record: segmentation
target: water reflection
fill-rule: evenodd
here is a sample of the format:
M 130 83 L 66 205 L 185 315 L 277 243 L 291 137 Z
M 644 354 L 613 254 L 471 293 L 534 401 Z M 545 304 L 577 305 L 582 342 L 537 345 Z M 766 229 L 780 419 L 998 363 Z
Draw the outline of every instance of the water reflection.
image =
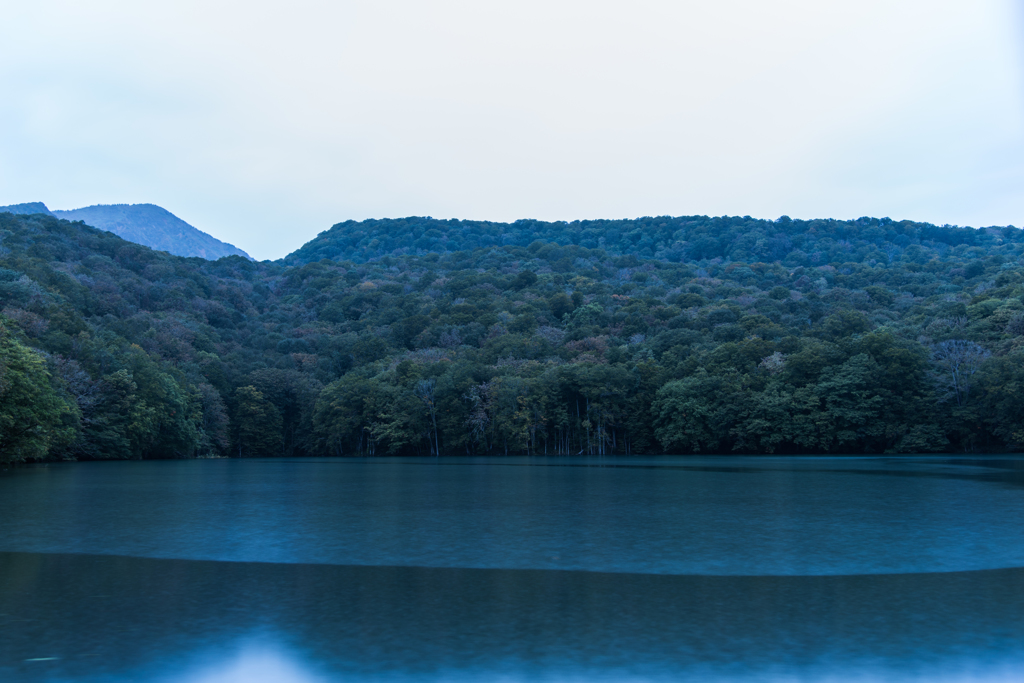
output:
M 372 680 L 396 683 L 428 682 L 473 683 L 480 681 L 499 683 L 667 683 L 674 681 L 702 681 L 706 683 L 886 683 L 894 680 L 893 671 L 879 668 L 874 670 L 848 671 L 842 673 L 819 671 L 731 674 L 723 674 L 707 671 L 641 677 L 625 673 L 589 672 L 584 676 L 578 673 L 525 675 L 502 671 L 482 672 L 449 671 L 430 676 L 413 676 L 398 674 L 375 676 Z M 271 643 L 247 645 L 237 653 L 219 662 L 186 668 L 185 672 L 162 679 L 158 683 L 326 683 L 333 680 L 359 680 L 355 677 L 336 679 L 310 673 L 299 658 L 285 653 Z M 1012 665 L 982 667 L 963 667 L 959 670 L 929 670 L 903 673 L 899 678 L 900 683 L 1018 683 L 1021 679 L 1019 662 Z
M 241 642 L 236 648 L 228 648 L 228 654 L 218 649 L 216 655 L 198 658 L 196 662 L 185 665 L 183 670 L 158 679 L 158 683 L 327 683 L 330 678 L 312 673 L 301 657 L 282 648 L 272 640 L 265 638 Z
M 394 677 L 421 680 L 561 679 L 738 680 L 792 677 L 850 679 L 883 670 L 888 680 L 975 672 L 990 679 L 1021 661 L 1024 632 L 1024 570 L 889 575 L 801 577 L 731 577 L 612 574 L 584 572 L 240 563 L 12 553 L 0 555 L 0 635 L 0 680 L 72 680 L 137 681 L 231 670 L 210 663 L 205 669 L 193 662 L 198 652 L 243 666 L 255 656 L 252 648 L 240 655 L 231 649 L 259 634 L 276 648 L 270 654 L 298 675 L 360 681 Z
M 0 681 L 178 682 L 193 681 L 649 681 L 1010 681 L 1024 669 L 1024 491 L 1016 483 L 1018 460 L 1003 458 L 996 463 L 885 459 L 823 460 L 746 459 L 587 462 L 511 461 L 454 463 L 317 461 L 307 462 L 118 463 L 30 469 L 0 479 Z
M 343 564 L 574 570 L 661 574 L 806 575 L 955 571 L 1024 566 L 1024 489 L 1018 484 L 1022 470 L 1004 465 L 1014 458 L 964 462 L 911 458 L 720 458 L 608 459 L 593 461 L 554 459 L 366 461 L 353 460 L 84 463 L 22 471 L 0 479 L 0 550 L 54 553 L 68 552 L 217 560 Z

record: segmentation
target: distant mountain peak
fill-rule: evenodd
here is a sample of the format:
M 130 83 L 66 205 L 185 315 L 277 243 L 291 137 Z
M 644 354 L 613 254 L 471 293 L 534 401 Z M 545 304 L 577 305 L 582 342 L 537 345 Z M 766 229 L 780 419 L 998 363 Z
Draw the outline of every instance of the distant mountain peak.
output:
M 247 253 L 231 244 L 221 241 L 189 224 L 165 209 L 153 204 L 114 204 L 110 205 L 96 205 L 67 211 L 61 210 L 49 212 L 57 217 L 73 221 L 81 221 L 93 227 L 112 232 L 127 240 L 179 256 L 196 257 L 212 260 L 231 255 L 238 255 L 252 260 Z
M 47 208 L 45 204 L 41 202 L 31 202 L 4 206 L 0 206 L 0 213 L 7 212 L 7 213 L 28 215 L 35 214 L 40 214 L 53 215 L 51 211 Z

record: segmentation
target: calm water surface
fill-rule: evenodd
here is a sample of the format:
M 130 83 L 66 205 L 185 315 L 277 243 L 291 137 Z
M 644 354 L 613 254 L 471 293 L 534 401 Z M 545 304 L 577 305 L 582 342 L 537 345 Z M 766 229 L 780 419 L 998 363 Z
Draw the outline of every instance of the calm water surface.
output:
M 982 458 L 528 458 L 397 460 L 235 460 L 58 464 L 0 472 L 0 680 L 21 681 L 478 681 L 671 681 L 1003 681 L 1024 680 L 1024 458 L 1009 456 Z

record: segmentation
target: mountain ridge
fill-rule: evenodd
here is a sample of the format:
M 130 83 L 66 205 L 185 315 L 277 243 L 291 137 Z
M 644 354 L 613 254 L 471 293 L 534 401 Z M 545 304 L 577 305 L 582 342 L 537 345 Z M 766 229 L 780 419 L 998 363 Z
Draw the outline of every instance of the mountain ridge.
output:
M 949 246 L 981 244 L 988 238 L 1001 239 L 1006 232 L 1020 233 L 1014 226 L 964 227 L 886 218 L 830 219 L 792 219 L 786 215 L 774 220 L 735 216 L 690 215 L 571 221 L 546 221 L 522 219 L 509 223 L 411 216 L 407 218 L 350 220 L 335 224 L 277 262 L 289 266 L 299 266 L 325 259 L 340 262 L 367 263 L 384 258 L 432 253 L 447 254 L 481 248 L 526 247 L 537 241 L 599 250 L 612 257 L 631 255 L 637 258 L 678 263 L 715 260 L 753 262 L 789 261 L 793 265 L 815 265 L 832 246 L 824 242 L 825 251 L 817 252 L 818 236 L 847 245 L 860 241 L 867 248 L 896 252 L 911 244 L 938 243 Z
M 55 210 L 51 213 L 59 218 L 73 221 L 80 220 L 93 227 L 113 232 L 125 239 L 180 256 L 197 256 L 211 261 L 231 254 L 251 258 L 247 253 L 231 244 L 222 241 L 194 227 L 163 208 L 153 204 L 133 204 L 95 205 L 72 210 Z
M 95 205 L 69 210 L 51 210 L 42 202 L 31 202 L 0 207 L 0 212 L 24 215 L 42 214 L 72 221 L 80 221 L 97 229 L 109 231 L 129 241 L 179 256 L 196 257 L 212 260 L 236 254 L 251 259 L 247 253 L 232 244 L 224 242 L 194 227 L 165 209 L 153 204 L 127 204 Z
M 27 203 L 22 203 L 5 206 L 0 206 L 0 212 L 6 212 L 19 215 L 24 215 L 43 214 L 52 216 L 54 215 L 46 206 L 43 202 L 29 202 Z

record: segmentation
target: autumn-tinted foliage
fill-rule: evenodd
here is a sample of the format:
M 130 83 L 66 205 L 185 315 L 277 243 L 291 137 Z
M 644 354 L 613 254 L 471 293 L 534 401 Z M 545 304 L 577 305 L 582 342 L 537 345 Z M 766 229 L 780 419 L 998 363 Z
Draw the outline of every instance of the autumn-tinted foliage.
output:
M 3 310 L 3 375 L 0 379 L 0 460 L 48 457 L 107 458 L 407 453 L 902 452 L 1014 449 L 1024 443 L 1024 237 L 1018 228 L 966 229 L 873 219 L 851 221 L 688 217 L 566 223 L 480 223 L 419 218 L 339 224 L 280 262 L 254 263 L 236 256 L 212 262 L 159 253 L 85 226 L 42 216 L 0 215 L 0 304 Z M 13 425 L 30 423 L 35 431 L 16 433 Z

